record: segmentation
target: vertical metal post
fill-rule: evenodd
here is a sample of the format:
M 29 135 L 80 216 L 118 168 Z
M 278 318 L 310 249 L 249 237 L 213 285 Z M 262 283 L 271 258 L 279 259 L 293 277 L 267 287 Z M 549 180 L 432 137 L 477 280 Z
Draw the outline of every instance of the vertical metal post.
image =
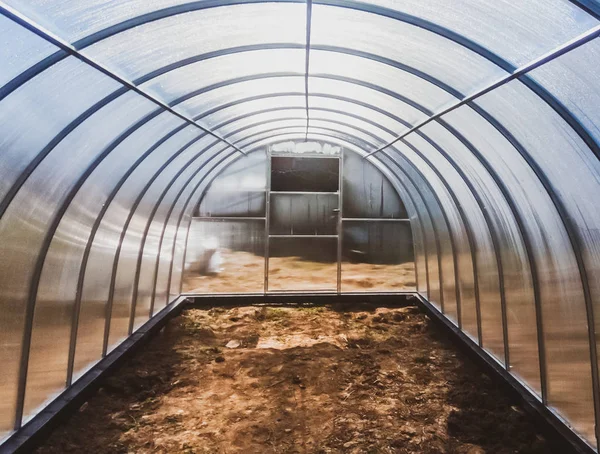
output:
M 264 242 L 265 240 L 264 249 L 264 291 L 265 295 L 268 291 L 269 258 L 269 248 L 270 244 L 269 240 L 270 220 L 271 172 L 271 147 L 268 145 L 266 152 L 266 187 L 265 194 L 266 198 L 265 207 L 265 223 Z
M 337 241 L 337 293 L 341 294 L 342 262 L 343 229 L 343 168 L 345 150 L 341 147 L 338 168 L 338 201 L 337 224 L 337 232 L 338 236 Z

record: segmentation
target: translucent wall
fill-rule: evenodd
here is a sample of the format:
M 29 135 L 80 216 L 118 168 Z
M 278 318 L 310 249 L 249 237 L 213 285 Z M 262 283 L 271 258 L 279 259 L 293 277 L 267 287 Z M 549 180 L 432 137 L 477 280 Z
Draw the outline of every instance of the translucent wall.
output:
M 340 224 L 338 238 L 347 249 L 383 256 L 388 237 L 410 237 L 414 246 L 415 288 L 422 295 L 589 444 L 597 449 L 600 401 L 596 329 L 600 327 L 600 217 L 596 198 L 600 192 L 599 37 L 600 7 L 596 1 L 572 0 L 491 1 L 469 0 L 238 2 L 59 0 L 6 0 L 0 6 L 0 147 L 0 438 L 10 435 L 144 323 L 180 296 L 189 238 L 219 236 L 233 245 L 241 231 L 253 240 L 242 246 L 257 257 L 269 247 L 264 240 L 267 227 L 266 162 L 258 151 L 282 141 L 318 141 L 351 150 L 364 172 L 353 214 Z M 267 266 L 257 271 L 251 291 L 259 291 Z M 273 204 L 289 205 L 294 197 L 282 195 Z M 377 284 L 375 291 L 398 291 L 391 285 Z M 288 215 L 288 227 L 300 223 Z

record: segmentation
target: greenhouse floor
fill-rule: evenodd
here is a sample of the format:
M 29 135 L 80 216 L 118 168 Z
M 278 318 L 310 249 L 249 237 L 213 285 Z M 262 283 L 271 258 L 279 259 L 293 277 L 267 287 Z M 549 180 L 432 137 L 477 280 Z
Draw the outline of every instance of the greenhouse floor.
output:
M 508 395 L 452 345 L 430 319 L 415 306 L 390 308 L 356 305 L 342 310 L 329 307 L 275 307 L 254 306 L 187 310 L 173 320 L 128 363 L 103 382 L 98 393 L 83 405 L 65 424 L 56 429 L 38 453 L 92 452 L 131 453 L 458 453 L 553 453 L 551 444 L 536 429 L 532 420 Z

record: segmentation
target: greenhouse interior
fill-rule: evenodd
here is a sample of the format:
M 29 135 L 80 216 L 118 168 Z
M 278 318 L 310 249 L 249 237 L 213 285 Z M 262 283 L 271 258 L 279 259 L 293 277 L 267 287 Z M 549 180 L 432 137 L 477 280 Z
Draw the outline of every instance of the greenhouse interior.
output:
M 202 452 L 495 453 L 598 452 L 600 413 L 599 345 L 600 297 L 600 2 L 596 0 L 1 0 L 0 17 L 0 452 Z

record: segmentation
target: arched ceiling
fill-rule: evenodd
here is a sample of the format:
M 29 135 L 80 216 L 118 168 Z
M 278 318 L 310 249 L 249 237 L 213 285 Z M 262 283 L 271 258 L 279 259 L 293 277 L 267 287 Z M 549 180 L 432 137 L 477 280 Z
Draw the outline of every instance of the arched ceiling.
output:
M 120 212 L 125 226 L 114 240 L 121 248 L 128 227 L 142 211 L 151 219 L 163 205 L 169 214 L 179 203 L 177 226 L 207 180 L 234 159 L 280 140 L 323 140 L 354 149 L 395 177 L 423 225 L 423 242 L 437 212 L 442 212 L 453 252 L 470 249 L 475 269 L 479 253 L 489 252 L 492 274 L 496 272 L 502 306 L 506 306 L 503 269 L 523 269 L 525 291 L 539 311 L 561 299 L 581 302 L 580 312 L 570 309 L 574 327 L 585 318 L 592 365 L 591 378 L 580 387 L 591 389 L 595 408 L 564 404 L 561 411 L 589 441 L 594 437 L 590 412 L 600 421 L 600 383 L 597 366 L 594 309 L 600 312 L 600 249 L 595 234 L 600 224 L 594 193 L 600 192 L 600 83 L 596 74 L 600 59 L 600 4 L 595 0 L 452 0 L 357 1 L 159 0 L 3 0 L 0 4 L 0 170 L 0 255 L 15 267 L 0 278 L 4 301 L 23 301 L 23 316 L 31 326 L 47 257 L 62 257 L 54 239 L 87 222 L 90 228 L 76 291 L 80 302 L 86 264 L 98 231 L 110 231 Z M 27 366 L 21 366 L 15 400 L 16 417 L 0 427 L 22 424 Z M 549 366 L 537 376 L 542 402 L 552 404 L 553 396 L 546 386 L 557 369 Z M 29 256 L 19 248 L 14 232 L 36 231 Z M 21 360 L 13 360 L 11 371 L 26 363 L 29 347 L 26 339 Z M 111 268 L 116 273 L 119 251 Z

